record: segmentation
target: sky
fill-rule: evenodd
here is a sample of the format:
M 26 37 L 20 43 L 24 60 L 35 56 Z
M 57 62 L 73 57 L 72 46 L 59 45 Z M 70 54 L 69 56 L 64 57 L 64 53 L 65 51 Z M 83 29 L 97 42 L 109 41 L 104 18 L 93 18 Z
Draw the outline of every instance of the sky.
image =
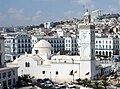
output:
M 102 10 L 103 13 L 118 13 L 120 12 L 119 7 L 120 9 L 120 0 L 0 0 L 0 27 L 5 26 L 22 26 L 33 25 L 37 25 L 41 23 L 47 22 L 60 21 L 66 19 L 76 18 L 80 19 L 81 18 L 83 14 L 85 9 L 88 9 L 89 11 L 90 12 L 94 10 L 98 9 Z

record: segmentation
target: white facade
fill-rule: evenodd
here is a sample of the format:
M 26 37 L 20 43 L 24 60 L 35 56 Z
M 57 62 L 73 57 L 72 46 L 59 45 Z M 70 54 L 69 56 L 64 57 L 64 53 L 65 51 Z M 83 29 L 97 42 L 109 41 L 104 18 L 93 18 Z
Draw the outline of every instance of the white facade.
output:
M 16 59 L 16 57 L 20 56 L 20 55 L 25 53 L 26 52 L 31 52 L 31 37 L 26 33 L 22 31 L 21 32 L 13 33 L 11 33 L 3 34 L 5 38 L 5 60 L 9 60 L 12 61 Z
M 80 56 L 59 55 L 51 55 L 51 51 L 50 50 L 52 49 L 51 44 L 47 41 L 43 40 L 41 40 L 35 44 L 32 50 L 32 54 L 28 54 L 22 55 L 13 62 L 12 63 L 11 65 L 15 65 L 15 64 L 20 66 L 18 74 L 20 75 L 25 74 L 30 74 L 30 76 L 34 76 L 36 78 L 49 78 L 55 81 L 60 82 L 74 81 L 74 80 L 79 78 L 84 79 L 86 78 L 91 79 L 99 79 L 101 74 L 101 70 L 102 68 L 100 64 L 98 63 L 97 65 L 95 58 L 95 29 L 94 25 L 90 23 L 90 18 L 89 13 L 87 13 L 84 15 L 86 20 L 83 21 L 86 21 L 82 24 L 79 24 L 79 37 L 80 43 L 79 41 Z M 73 71 L 72 75 L 70 75 L 71 71 Z M 50 40 L 48 41 L 53 41 L 54 40 Z M 55 42 L 57 43 L 56 40 Z M 73 75 L 74 73 L 74 77 Z
M 81 61 L 80 67 L 83 67 L 83 65 L 85 69 L 81 69 L 82 77 L 90 79 L 94 79 L 96 75 L 96 71 L 98 71 L 94 68 L 96 68 L 95 51 L 95 27 L 94 25 L 90 23 L 90 16 L 88 12 L 87 11 L 84 15 L 84 22 L 83 24 L 79 24 L 79 40 L 80 40 L 79 44 L 80 54 L 79 52 L 80 57 L 80 61 Z M 87 76 L 84 74 L 82 73 L 87 73 L 87 72 L 91 73 Z
M 65 50 L 68 51 L 69 54 L 73 55 L 77 55 L 78 54 L 77 43 L 76 37 L 65 37 Z
M 18 70 L 17 72 L 18 68 L 17 66 L 12 67 L 8 66 L 6 66 L 5 61 L 5 51 L 4 42 L 5 38 L 4 37 L 0 35 L 0 89 L 2 89 L 13 86 L 14 84 L 15 86 L 18 80 Z
M 66 32 L 61 28 L 57 28 L 56 30 L 58 35 L 58 37 L 65 37 L 66 36 Z
M 115 37 L 96 37 L 95 40 L 95 51 L 96 55 L 101 56 L 112 57 L 114 55 L 119 55 L 119 48 L 120 50 L 119 45 L 120 42 L 119 41 L 120 39 Z

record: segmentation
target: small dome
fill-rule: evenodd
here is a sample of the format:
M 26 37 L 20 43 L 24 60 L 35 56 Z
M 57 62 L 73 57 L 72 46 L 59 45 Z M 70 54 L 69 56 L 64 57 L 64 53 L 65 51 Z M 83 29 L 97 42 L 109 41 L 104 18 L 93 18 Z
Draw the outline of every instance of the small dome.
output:
M 86 16 L 90 15 L 88 11 L 88 8 L 84 14 L 84 16 Z
M 44 40 L 41 40 L 39 41 L 35 44 L 34 45 L 35 48 L 52 48 L 50 43 L 48 41 Z

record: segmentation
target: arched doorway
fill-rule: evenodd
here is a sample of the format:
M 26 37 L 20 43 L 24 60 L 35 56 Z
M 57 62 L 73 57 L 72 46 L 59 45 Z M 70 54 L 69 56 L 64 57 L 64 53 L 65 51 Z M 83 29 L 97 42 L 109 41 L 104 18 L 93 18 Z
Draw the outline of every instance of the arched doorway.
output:
M 108 52 L 106 50 L 106 54 L 108 57 Z
M 96 55 L 98 55 L 98 51 L 96 51 Z
M 110 50 L 109 55 L 110 58 L 112 54 L 112 53 Z
M 102 55 L 105 55 L 104 51 L 103 50 Z
M 101 51 L 99 51 L 99 55 L 101 55 Z

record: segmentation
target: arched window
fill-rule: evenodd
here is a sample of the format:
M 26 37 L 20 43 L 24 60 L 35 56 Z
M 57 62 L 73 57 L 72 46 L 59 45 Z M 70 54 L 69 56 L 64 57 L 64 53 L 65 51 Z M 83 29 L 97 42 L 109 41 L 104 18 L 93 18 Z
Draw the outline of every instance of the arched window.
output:
M 30 67 L 30 63 L 28 61 L 28 67 Z
M 25 67 L 27 67 L 27 62 L 25 62 Z
M 108 57 L 108 52 L 106 50 L 106 54 Z
M 104 51 L 103 50 L 102 55 L 105 55 Z
M 25 62 L 25 67 L 30 67 L 30 63 L 29 62 Z
M 98 51 L 96 51 L 96 54 L 98 54 Z
M 110 58 L 112 54 L 112 53 L 110 50 L 109 55 Z
M 101 51 L 99 51 L 99 55 L 101 55 Z

